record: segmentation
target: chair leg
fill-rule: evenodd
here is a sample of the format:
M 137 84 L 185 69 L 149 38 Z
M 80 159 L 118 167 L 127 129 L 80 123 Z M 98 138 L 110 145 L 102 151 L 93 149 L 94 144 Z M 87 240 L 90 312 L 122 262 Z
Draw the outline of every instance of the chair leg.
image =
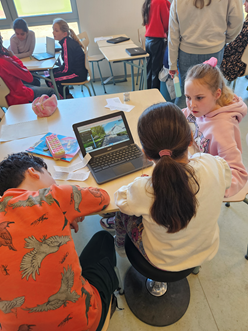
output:
M 86 84 L 85 84 L 80 87 L 82 88 L 84 85 L 86 87 L 90 96 L 92 96 L 91 92 L 89 88 Z M 81 90 L 81 91 L 82 91 L 83 90 Z
M 246 260 L 248 260 L 248 245 L 247 247 L 247 252 L 245 256 Z
M 101 83 L 103 87 L 104 93 L 107 93 L 105 87 L 102 77 L 100 68 L 99 63 L 98 61 L 97 63 L 98 69 L 101 81 Z M 94 80 L 93 81 L 94 83 Z
M 66 99 L 66 87 L 68 86 L 64 85 L 63 88 L 63 98 Z
M 115 84 L 114 75 L 113 74 L 112 67 L 110 62 L 108 62 L 109 64 L 110 71 L 112 78 L 114 86 Z
M 225 205 L 226 207 L 230 207 L 230 203 L 228 202 L 226 202 Z
M 192 272 L 195 276 L 196 275 L 198 274 L 200 270 L 200 266 L 198 266 L 194 268 Z
M 232 89 L 234 93 L 234 91 L 236 86 L 236 82 L 237 80 L 236 78 L 233 82 L 233 86 Z
M 120 295 L 124 294 L 123 284 L 120 276 L 119 269 L 116 267 L 114 267 L 115 272 L 117 276 L 119 283 L 118 291 Z
M 94 96 L 96 96 L 96 94 L 92 81 L 90 81 L 91 87 L 93 91 Z
M 94 62 L 91 62 L 92 66 L 92 78 L 93 82 L 95 82 L 94 71 Z

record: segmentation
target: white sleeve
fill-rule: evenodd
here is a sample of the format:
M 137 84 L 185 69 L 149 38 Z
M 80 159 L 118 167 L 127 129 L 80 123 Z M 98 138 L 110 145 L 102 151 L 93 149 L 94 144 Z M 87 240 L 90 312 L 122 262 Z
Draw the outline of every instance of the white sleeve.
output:
M 170 9 L 169 28 L 168 42 L 169 56 L 169 66 L 170 70 L 177 70 L 177 65 L 178 53 L 180 41 L 180 31 L 179 24 L 176 7 L 177 7 L 177 0 L 174 0 L 171 5 Z
M 228 164 L 222 157 L 218 156 L 213 156 L 221 163 L 223 171 L 224 171 L 224 177 L 225 181 L 226 189 L 230 188 L 232 180 L 232 173 L 230 168 Z
M 240 32 L 242 28 L 244 19 L 243 13 L 243 9 L 242 0 L 229 0 L 229 4 L 228 8 L 229 8 L 227 15 L 227 24 L 226 39 L 226 43 L 229 43 L 235 39 L 236 37 Z

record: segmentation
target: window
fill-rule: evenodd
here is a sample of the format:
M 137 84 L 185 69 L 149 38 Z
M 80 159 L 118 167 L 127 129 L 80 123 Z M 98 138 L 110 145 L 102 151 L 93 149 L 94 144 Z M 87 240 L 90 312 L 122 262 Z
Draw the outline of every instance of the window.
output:
M 11 24 L 17 17 L 21 17 L 25 19 L 29 26 L 41 24 L 51 24 L 53 20 L 58 17 L 64 18 L 67 22 L 78 21 L 78 15 L 77 11 L 76 0 L 11 0 L 1 0 L 0 5 L 0 28 L 11 28 Z

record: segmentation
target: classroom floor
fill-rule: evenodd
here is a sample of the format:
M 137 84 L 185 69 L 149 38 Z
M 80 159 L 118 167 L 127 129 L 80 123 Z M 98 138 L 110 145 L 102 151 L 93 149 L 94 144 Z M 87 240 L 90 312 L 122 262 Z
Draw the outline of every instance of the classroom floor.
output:
M 190 303 L 185 315 L 176 324 L 166 327 L 153 327 L 145 324 L 136 318 L 132 313 L 128 307 L 125 300 L 125 296 L 118 295 L 118 305 L 125 310 L 116 311 L 110 321 L 109 331 L 146 331 L 150 330 L 183 331 L 248 331 L 248 315 L 247 311 L 248 303 L 248 262 L 244 257 L 248 241 L 248 205 L 242 202 L 238 203 L 233 203 L 228 209 L 223 203 L 219 220 L 220 232 L 220 247 L 218 252 L 214 259 L 201 266 L 200 273 L 196 276 L 192 274 L 187 278 L 190 286 L 191 296 Z M 90 216 L 85 218 L 78 233 L 73 235 L 76 248 L 79 254 L 85 245 L 94 233 L 101 230 L 99 222 L 101 216 Z M 243 148 L 243 158 L 245 166 L 248 167 L 248 148 L 245 137 L 248 132 L 248 115 L 240 124 Z M 243 77 L 238 80 L 235 91 L 248 105 L 248 92 L 245 87 L 248 85 L 248 80 Z M 128 82 L 115 85 L 107 85 L 106 89 L 108 93 L 113 93 L 129 91 L 131 87 L 130 77 Z M 126 272 L 131 265 L 127 259 L 118 256 L 118 267 L 123 280 Z M 94 84 L 97 95 L 104 94 L 102 87 L 99 82 Z M 77 97 L 83 97 L 78 87 L 70 92 Z M 88 96 L 86 89 L 85 96 Z

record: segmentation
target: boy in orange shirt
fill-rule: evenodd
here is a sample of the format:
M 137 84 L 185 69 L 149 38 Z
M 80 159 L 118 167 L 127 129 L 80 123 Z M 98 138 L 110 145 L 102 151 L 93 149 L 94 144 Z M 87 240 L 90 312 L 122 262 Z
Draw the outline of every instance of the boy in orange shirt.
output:
M 116 259 L 113 238 L 105 231 L 98 232 L 92 238 L 78 259 L 71 233 L 71 227 L 77 232 L 79 223 L 86 215 L 105 209 L 110 200 L 107 192 L 101 189 L 65 185 L 57 186 L 47 169 L 46 163 L 39 158 L 23 152 L 11 155 L 0 163 L 0 237 L 1 267 L 0 280 L 1 285 L 0 294 L 0 322 L 2 331 L 14 331 L 32 328 L 35 331 L 71 330 L 76 331 L 88 330 L 93 331 L 102 329 L 108 310 L 112 294 L 118 286 L 118 280 L 114 270 Z

